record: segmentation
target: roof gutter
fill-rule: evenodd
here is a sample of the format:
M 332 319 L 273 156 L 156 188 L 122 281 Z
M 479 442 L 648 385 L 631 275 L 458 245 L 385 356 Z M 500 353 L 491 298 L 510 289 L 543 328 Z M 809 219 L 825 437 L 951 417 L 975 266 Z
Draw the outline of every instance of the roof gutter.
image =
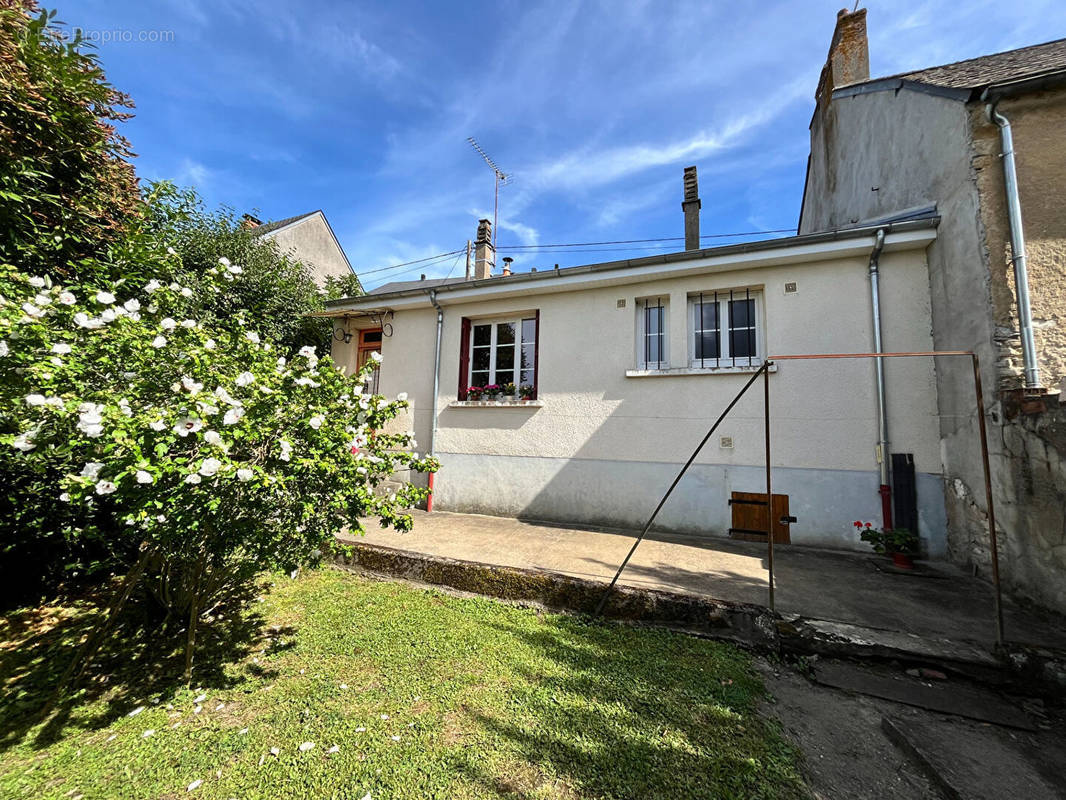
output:
M 1005 96 L 995 91 L 998 87 L 989 87 L 982 95 L 982 99 L 988 101 L 986 112 L 990 121 L 998 126 L 1000 134 L 1012 257 L 1024 367 L 1025 386 L 1028 390 L 1040 387 L 1040 376 L 1033 331 L 1022 214 L 1016 168 L 1015 151 L 1010 120 L 997 110 L 998 98 Z

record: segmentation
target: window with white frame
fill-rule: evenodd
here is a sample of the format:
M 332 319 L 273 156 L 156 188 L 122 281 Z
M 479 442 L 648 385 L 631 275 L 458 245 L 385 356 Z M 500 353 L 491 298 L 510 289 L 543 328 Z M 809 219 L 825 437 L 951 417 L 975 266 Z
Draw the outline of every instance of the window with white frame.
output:
M 637 299 L 637 358 L 638 368 L 646 370 L 665 369 L 669 367 L 667 325 L 667 303 L 663 296 Z
M 691 367 L 710 368 L 756 366 L 761 365 L 763 347 L 761 325 L 760 294 L 749 289 L 703 292 L 689 296 L 689 355 Z
M 474 320 L 470 323 L 469 375 L 467 385 L 471 387 L 481 387 L 495 384 L 501 386 L 512 383 L 517 387 L 526 386 L 535 387 L 537 317 L 484 321 Z

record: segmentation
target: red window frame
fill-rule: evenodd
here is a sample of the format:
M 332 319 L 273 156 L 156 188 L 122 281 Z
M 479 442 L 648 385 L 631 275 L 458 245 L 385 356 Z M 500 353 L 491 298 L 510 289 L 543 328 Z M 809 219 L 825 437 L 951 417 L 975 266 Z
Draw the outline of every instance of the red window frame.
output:
M 461 401 L 468 400 L 469 380 L 470 343 L 472 327 L 472 318 L 462 317 L 461 324 L 458 387 L 457 398 Z M 540 345 L 539 339 L 540 319 L 540 312 L 538 308 L 534 313 L 533 317 L 535 321 L 534 341 L 533 392 L 533 399 L 537 399 L 539 392 L 539 367 Z

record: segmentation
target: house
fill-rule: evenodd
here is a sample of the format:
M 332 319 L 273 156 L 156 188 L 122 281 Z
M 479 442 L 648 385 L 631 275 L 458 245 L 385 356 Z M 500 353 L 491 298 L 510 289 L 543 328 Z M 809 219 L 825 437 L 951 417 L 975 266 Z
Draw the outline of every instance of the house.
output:
M 334 277 L 338 278 L 354 274 L 354 270 L 323 212 L 318 210 L 271 222 L 265 223 L 246 213 L 242 225 L 251 230 L 254 236 L 275 242 L 281 252 L 306 265 L 319 286 L 324 286 L 327 278 Z
M 365 296 L 326 304 L 342 338 L 352 333 L 348 347 L 334 349 L 334 357 L 350 368 L 360 361 L 360 341 L 373 334 L 381 346 L 380 391 L 388 396 L 407 391 L 411 408 L 406 425 L 443 463 L 434 485 L 434 508 L 609 527 L 640 528 L 709 426 L 770 354 L 871 350 L 873 341 L 868 269 L 876 248 L 884 274 L 883 297 L 900 311 L 885 321 L 884 338 L 888 349 L 927 350 L 931 348 L 926 249 L 937 237 L 935 214 L 889 224 L 702 250 L 695 235 L 684 253 L 509 275 L 495 274 L 490 222 L 479 222 L 473 279 L 392 283 Z M 771 368 L 772 413 L 779 422 L 774 462 L 774 492 L 788 497 L 792 543 L 864 549 L 852 523 L 879 518 L 878 415 L 873 363 L 782 363 Z M 695 536 L 727 535 L 734 524 L 733 492 L 758 493 L 765 483 L 761 392 L 748 395 L 701 454 L 659 517 L 662 529 Z M 907 387 L 893 396 L 887 413 L 900 430 L 899 448 L 914 454 L 921 533 L 926 551 L 935 556 L 945 552 L 945 519 L 932 363 L 898 361 L 885 367 L 894 386 Z M 469 388 L 495 383 L 529 387 L 529 402 L 475 401 Z M 698 214 L 694 175 L 689 173 L 687 215 Z M 435 369 L 438 320 L 440 324 L 439 369 Z
M 363 297 L 329 303 L 327 312 L 353 343 L 334 356 L 355 367 L 362 337 L 374 336 L 381 348 L 380 391 L 410 393 L 410 418 L 403 422 L 443 463 L 432 492 L 436 508 L 597 526 L 640 528 L 706 431 L 770 355 L 975 350 L 986 369 L 984 388 L 1006 586 L 1052 607 L 1066 610 L 1066 422 L 1053 391 L 1066 373 L 1062 269 L 1066 262 L 1062 87 L 1066 48 L 1061 42 L 871 81 L 865 10 L 840 13 L 817 91 L 808 171 L 798 236 L 704 250 L 699 246 L 699 197 L 694 167 L 683 176 L 685 252 L 521 274 L 497 274 L 489 222 L 479 222 L 473 279 L 392 283 Z M 916 524 L 924 555 L 988 570 L 988 534 L 972 365 L 967 358 L 884 359 L 882 376 L 874 359 L 774 362 L 769 377 L 775 516 L 794 516 L 782 542 L 867 551 L 853 523 L 889 524 L 893 509 Z M 745 394 L 701 452 L 657 520 L 661 529 L 701 537 L 759 538 L 738 517 L 765 486 L 762 397 Z M 1031 326 L 1015 311 L 1018 234 L 1012 235 L 1004 177 L 1004 119 L 1014 128 L 1016 165 L 1028 241 Z M 530 402 L 474 401 L 470 388 L 503 382 L 529 386 Z
M 1066 611 L 1066 410 L 1058 408 L 1057 392 L 1066 377 L 1066 158 L 1062 132 L 1066 126 L 1066 39 L 878 79 L 870 79 L 865 10 L 840 12 L 818 88 L 810 130 L 810 155 L 799 226 L 800 234 L 893 218 L 933 206 L 941 219 L 937 238 L 928 249 L 933 343 L 938 350 L 975 349 L 988 369 L 985 400 L 992 432 L 992 481 L 1000 526 L 1001 560 L 1006 586 L 1043 604 Z M 962 564 L 988 569 L 986 502 L 968 364 L 937 363 L 937 391 L 951 558 Z M 1013 170 L 1017 192 L 1008 192 L 1004 168 Z

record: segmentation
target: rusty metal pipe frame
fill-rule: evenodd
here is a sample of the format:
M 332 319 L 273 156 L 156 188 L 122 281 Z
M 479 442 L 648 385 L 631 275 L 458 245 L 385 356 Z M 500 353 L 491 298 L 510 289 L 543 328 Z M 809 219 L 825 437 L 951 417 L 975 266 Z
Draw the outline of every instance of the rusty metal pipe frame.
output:
M 986 497 L 992 574 L 995 623 L 997 644 L 1002 645 L 1004 641 L 1004 625 L 998 553 L 998 539 L 996 527 L 983 392 L 979 358 L 976 352 L 964 350 L 932 351 L 877 353 L 851 353 L 771 356 L 772 361 L 874 358 L 948 357 L 969 357 L 972 363 Z M 771 594 L 773 580 L 772 559 L 770 565 Z M 767 421 L 767 436 L 770 427 Z

